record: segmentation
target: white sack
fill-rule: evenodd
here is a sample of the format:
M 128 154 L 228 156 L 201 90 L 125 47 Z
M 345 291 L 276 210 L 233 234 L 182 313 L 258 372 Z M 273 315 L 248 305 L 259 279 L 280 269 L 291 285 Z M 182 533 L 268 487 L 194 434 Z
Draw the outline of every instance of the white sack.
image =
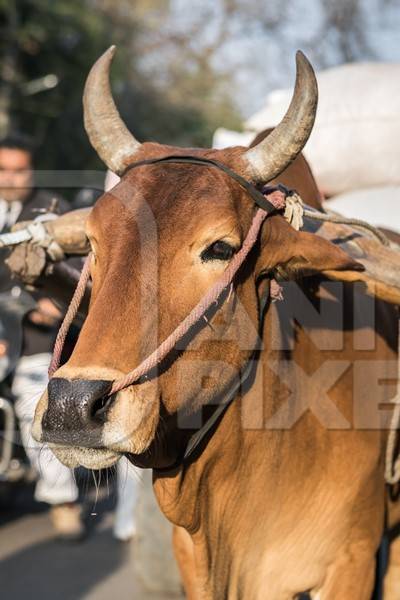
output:
M 373 225 L 385 227 L 400 233 L 400 186 L 396 187 L 383 187 L 360 190 L 346 193 L 336 196 L 325 202 L 325 208 L 328 210 L 334 210 L 349 218 L 359 218 Z
M 319 86 L 319 105 L 315 127 L 305 148 L 305 154 L 322 191 L 329 195 L 337 194 L 345 191 L 383 185 L 400 185 L 400 64 L 378 63 L 357 63 L 340 66 L 317 74 Z M 246 129 L 257 133 L 278 123 L 288 108 L 293 90 L 284 90 L 271 93 L 268 98 L 266 107 L 246 121 Z
M 226 128 L 218 128 L 215 132 L 213 138 L 213 148 L 217 149 L 221 149 L 232 146 L 243 146 L 247 147 L 251 143 L 255 137 L 255 134 L 252 132 L 240 132 L 224 129 Z

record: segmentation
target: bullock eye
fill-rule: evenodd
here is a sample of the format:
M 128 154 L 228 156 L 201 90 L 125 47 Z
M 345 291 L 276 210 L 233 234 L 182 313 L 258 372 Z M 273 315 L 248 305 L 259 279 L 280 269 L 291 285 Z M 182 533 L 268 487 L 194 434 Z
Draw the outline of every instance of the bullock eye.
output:
M 236 252 L 236 248 L 235 248 L 226 242 L 222 241 L 216 241 L 201 253 L 201 258 L 203 262 L 214 260 L 218 260 L 225 261 L 230 260 Z

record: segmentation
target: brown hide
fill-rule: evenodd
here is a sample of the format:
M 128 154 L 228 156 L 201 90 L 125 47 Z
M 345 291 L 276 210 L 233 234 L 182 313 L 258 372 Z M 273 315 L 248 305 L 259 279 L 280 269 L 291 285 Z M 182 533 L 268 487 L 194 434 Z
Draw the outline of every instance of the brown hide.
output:
M 92 251 L 90 266 L 93 284 L 89 312 L 70 360 L 55 373 L 38 404 L 33 431 L 35 439 L 48 442 L 65 465 L 100 469 L 112 465 L 124 454 L 136 465 L 153 468 L 155 493 L 166 516 L 181 528 L 174 537 L 182 574 L 190 600 L 294 600 L 309 594 L 313 600 L 370 600 L 373 591 L 375 558 L 384 526 L 385 498 L 384 473 L 386 430 L 392 414 L 387 404 L 395 394 L 397 373 L 397 314 L 393 307 L 375 301 L 351 284 L 327 281 L 322 274 L 328 270 L 340 278 L 361 265 L 328 239 L 294 231 L 279 214 L 269 217 L 225 299 L 216 302 L 161 363 L 142 379 L 110 396 L 111 383 L 131 370 L 163 342 L 224 272 L 245 238 L 254 217 L 255 205 L 241 187 L 220 170 L 187 164 L 152 164 L 125 172 L 134 161 L 183 153 L 216 159 L 259 186 L 277 176 L 298 156 L 313 129 L 318 97 L 317 83 L 312 67 L 301 51 L 296 56 L 296 82 L 292 101 L 282 121 L 257 147 L 221 150 L 182 149 L 150 143 L 140 144 L 124 125 L 110 92 L 109 70 L 115 48 L 111 46 L 94 65 L 86 82 L 83 101 L 85 129 L 94 148 L 111 171 L 123 175 L 121 182 L 98 201 L 86 224 Z M 318 207 L 319 193 L 304 159 L 298 158 L 280 178 L 289 187 L 297 189 L 307 203 Z M 193 434 L 214 411 L 214 404 L 229 400 L 229 405 L 190 457 L 184 455 Z M 278 272 L 290 273 L 282 303 L 263 305 L 270 278 Z
M 379 410 L 395 393 L 397 330 L 396 312 L 382 303 L 372 303 L 350 285 L 321 283 L 320 278 L 302 279 L 303 273 L 357 269 L 357 263 L 329 241 L 293 230 L 279 215 L 266 220 L 258 246 L 242 270 L 231 297 L 195 333 L 162 367 L 157 377 L 130 387 L 113 398 L 103 418 L 100 441 L 90 447 L 85 429 L 79 431 L 79 441 L 53 446 L 53 451 L 66 464 L 99 468 L 113 463 L 124 453 L 136 464 L 153 468 L 155 492 L 164 514 L 191 535 L 179 537 L 177 555 L 194 563 L 195 589 L 200 600 L 290 600 L 309 590 L 315 598 L 369 600 L 373 584 L 374 560 L 383 529 L 384 509 L 383 461 L 388 415 Z M 87 230 L 95 255 L 92 266 L 93 288 L 89 314 L 70 360 L 55 375 L 66 382 L 115 379 L 130 370 L 173 330 L 223 272 L 223 265 L 202 263 L 201 250 L 217 238 L 239 245 L 249 227 L 255 208 L 246 194 L 218 170 L 171 164 L 151 166 L 129 172 L 112 191 L 102 197 L 90 215 Z M 260 335 L 262 343 L 251 375 L 220 420 L 186 464 L 179 461 L 192 432 L 179 419 L 212 414 L 214 402 L 229 391 L 235 375 L 242 371 L 252 355 Z M 290 270 L 296 280 L 285 285 L 284 302 L 269 307 L 263 323 L 259 311 L 262 278 L 281 265 Z M 144 143 L 137 160 L 182 152 L 217 158 L 240 172 L 242 148 L 219 151 L 185 150 Z M 57 415 L 57 427 L 72 420 L 76 398 L 57 407 L 58 398 L 44 395 L 38 405 L 34 433 L 40 439 L 42 420 L 50 410 Z M 289 187 L 300 189 L 310 203 L 317 193 L 307 168 L 299 163 L 280 178 Z M 156 275 L 148 270 L 155 245 L 150 220 L 137 225 L 149 205 L 156 222 L 159 254 Z M 181 568 L 187 582 L 189 569 Z

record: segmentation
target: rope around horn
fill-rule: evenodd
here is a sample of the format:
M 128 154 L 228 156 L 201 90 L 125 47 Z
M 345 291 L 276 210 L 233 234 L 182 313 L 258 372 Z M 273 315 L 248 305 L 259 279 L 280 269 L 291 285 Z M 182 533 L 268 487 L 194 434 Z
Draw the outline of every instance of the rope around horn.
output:
M 365 221 L 354 218 L 347 218 L 337 213 L 331 211 L 323 212 L 305 207 L 300 195 L 294 190 L 286 190 L 286 203 L 284 213 L 285 219 L 291 224 L 294 229 L 299 230 L 304 226 L 303 217 L 322 222 L 327 222 L 352 226 L 360 228 L 370 232 L 375 238 L 385 246 L 390 246 L 391 242 L 385 234 L 377 228 Z M 283 188 L 285 186 L 277 186 Z M 269 189 L 267 187 L 263 189 Z

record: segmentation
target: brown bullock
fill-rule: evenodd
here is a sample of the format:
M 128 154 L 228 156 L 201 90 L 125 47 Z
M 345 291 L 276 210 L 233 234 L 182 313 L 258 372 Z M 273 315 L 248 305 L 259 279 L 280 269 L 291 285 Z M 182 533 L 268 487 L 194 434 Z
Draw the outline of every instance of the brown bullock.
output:
M 380 302 L 372 303 L 349 285 L 327 283 L 322 272 L 354 269 L 358 265 L 341 250 L 317 236 L 293 230 L 279 214 L 265 220 L 260 238 L 234 282 L 234 289 L 159 366 L 158 371 L 108 398 L 109 383 L 132 370 L 176 327 L 224 271 L 249 230 L 255 208 L 250 196 L 223 171 L 191 164 L 152 164 L 125 171 L 130 164 L 144 159 L 187 154 L 217 159 L 257 185 L 276 178 L 298 189 L 310 204 L 319 195 L 302 159 L 289 166 L 299 154 L 311 131 L 318 98 L 313 70 L 303 55 L 298 56 L 296 86 L 292 103 L 281 125 L 251 149 L 236 147 L 221 151 L 177 148 L 150 143 L 139 144 L 123 125 L 112 99 L 108 79 L 113 50 L 108 51 L 95 65 L 87 81 L 84 100 L 86 128 L 93 146 L 110 169 L 122 175 L 121 182 L 98 201 L 88 220 L 87 232 L 93 251 L 91 270 L 93 286 L 89 313 L 72 356 L 57 372 L 37 408 L 33 435 L 51 445 L 55 454 L 67 465 L 100 468 L 114 464 L 124 453 L 137 465 L 153 468 L 155 492 L 164 514 L 176 525 L 175 548 L 189 599 L 290 600 L 304 593 L 320 600 L 369 600 L 373 590 L 375 558 L 385 523 L 384 453 L 386 437 L 380 406 L 395 394 L 397 323 L 393 309 Z M 217 400 L 227 397 L 240 373 L 242 381 L 233 401 L 189 457 L 181 459 L 203 412 L 204 421 L 213 414 Z M 287 286 L 284 303 L 263 306 L 271 275 L 279 272 L 295 280 Z M 398 598 L 392 587 L 387 598 Z

